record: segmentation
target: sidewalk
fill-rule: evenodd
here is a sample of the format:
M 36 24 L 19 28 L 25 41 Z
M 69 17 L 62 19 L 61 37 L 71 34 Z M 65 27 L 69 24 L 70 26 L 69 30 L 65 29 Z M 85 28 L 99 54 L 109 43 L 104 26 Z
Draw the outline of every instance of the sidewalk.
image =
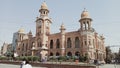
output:
M 20 66 L 18 65 L 6 64 L 0 64 L 0 68 L 20 68 Z M 45 67 L 32 67 L 35 68 L 47 68 Z

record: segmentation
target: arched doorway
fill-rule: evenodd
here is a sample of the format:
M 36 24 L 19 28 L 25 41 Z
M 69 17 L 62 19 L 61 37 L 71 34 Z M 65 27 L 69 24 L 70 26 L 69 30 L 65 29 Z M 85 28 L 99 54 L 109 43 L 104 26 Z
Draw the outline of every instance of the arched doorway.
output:
M 68 51 L 67 56 L 72 56 L 72 54 L 73 53 L 69 52 Z
M 60 55 L 57 51 L 56 54 L 56 56 L 59 56 Z
M 75 56 L 80 56 L 80 52 L 76 51 L 78 52 L 75 52 Z
M 50 56 L 53 56 L 53 53 L 51 51 Z

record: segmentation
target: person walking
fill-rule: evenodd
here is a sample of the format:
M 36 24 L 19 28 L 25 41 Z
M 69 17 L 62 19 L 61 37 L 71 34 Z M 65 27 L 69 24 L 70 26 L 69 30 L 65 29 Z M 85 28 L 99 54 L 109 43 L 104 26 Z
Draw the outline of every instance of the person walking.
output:
M 24 58 L 21 64 L 20 63 L 20 68 L 24 67 L 22 66 L 25 65 L 26 61 Z
M 32 68 L 32 65 L 30 65 L 28 60 L 26 60 L 25 66 L 24 64 L 22 68 Z

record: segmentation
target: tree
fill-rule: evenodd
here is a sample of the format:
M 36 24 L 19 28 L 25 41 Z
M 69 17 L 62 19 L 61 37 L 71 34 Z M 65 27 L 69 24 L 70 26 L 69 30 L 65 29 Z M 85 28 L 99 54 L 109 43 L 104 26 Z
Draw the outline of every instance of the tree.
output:
M 117 58 L 119 59 L 117 59 L 120 64 L 120 47 L 119 49 L 118 55 Z
M 106 62 L 107 63 L 111 63 L 111 61 L 113 58 L 113 53 L 111 51 L 110 47 L 108 45 L 106 48 L 106 60 L 105 58 Z

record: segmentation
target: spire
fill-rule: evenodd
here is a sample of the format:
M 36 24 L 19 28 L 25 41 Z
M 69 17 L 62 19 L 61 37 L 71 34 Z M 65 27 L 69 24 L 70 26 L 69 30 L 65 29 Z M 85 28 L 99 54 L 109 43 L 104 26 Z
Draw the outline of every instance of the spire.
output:
M 29 35 L 32 35 L 31 29 L 29 32 Z
M 41 6 L 41 9 L 47 9 L 48 11 L 48 8 L 46 2 L 44 1 Z
M 44 16 L 48 16 L 49 11 L 46 3 L 44 2 L 43 2 L 39 11 L 41 15 L 39 15 L 43 17 Z
M 87 9 L 85 7 L 83 11 L 87 11 Z
M 62 23 L 60 30 L 66 30 L 64 24 Z

